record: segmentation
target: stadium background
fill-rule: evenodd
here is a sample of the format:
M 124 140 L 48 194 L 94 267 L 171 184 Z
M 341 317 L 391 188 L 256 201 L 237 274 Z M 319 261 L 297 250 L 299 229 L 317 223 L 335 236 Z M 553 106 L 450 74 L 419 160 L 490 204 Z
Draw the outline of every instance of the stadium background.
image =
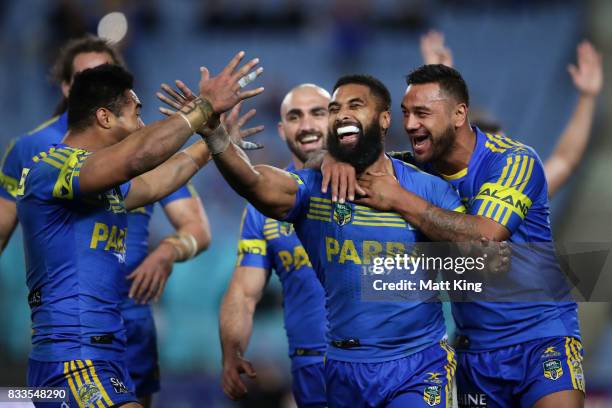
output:
M 134 76 L 146 124 L 161 118 L 155 93 L 160 83 L 181 79 L 197 90 L 198 67 L 205 64 L 215 74 L 238 49 L 260 58 L 266 70 L 261 80 L 267 91 L 245 105 L 259 109 L 253 124 L 264 124 L 267 130 L 256 138 L 267 147 L 251 155 L 253 161 L 285 166 L 290 158 L 276 131 L 280 101 L 287 90 L 298 83 L 311 82 L 330 88 L 341 73 L 368 72 L 382 79 L 392 91 L 394 124 L 387 148 L 405 150 L 409 144 L 401 128 L 399 103 L 405 88 L 403 76 L 421 63 L 418 37 L 431 27 L 443 31 L 457 66 L 469 84 L 473 107 L 483 108 L 501 121 L 508 135 L 534 146 L 543 159 L 549 155 L 572 110 L 577 96 L 565 67 L 575 60 L 575 47 L 582 38 L 590 38 L 604 55 L 605 84 L 589 150 L 578 171 L 552 202 L 554 228 L 557 239 L 564 242 L 610 242 L 612 227 L 612 161 L 611 124 L 608 118 L 612 95 L 610 91 L 612 44 L 612 2 L 603 0 L 579 1 L 460 1 L 394 0 L 236 0 L 125 0 L 0 0 L 0 145 L 3 153 L 12 138 L 28 131 L 49 118 L 60 93 L 48 80 L 48 69 L 62 42 L 87 32 L 95 33 L 99 19 L 110 11 L 120 11 L 126 14 L 130 28 L 120 47 Z M 162 372 L 162 391 L 157 398 L 157 407 L 236 406 L 225 399 L 219 385 L 221 351 L 218 339 L 218 308 L 235 261 L 235 248 L 243 200 L 229 189 L 213 165 L 206 168 L 193 179 L 212 224 L 213 242 L 210 249 L 191 262 L 176 266 L 161 302 L 155 306 Z M 24 384 L 29 343 L 30 325 L 21 236 L 18 230 L 0 260 L 0 386 Z M 288 406 L 289 367 L 282 321 L 280 284 L 274 277 L 258 309 L 249 354 L 258 371 L 259 380 L 245 406 Z M 607 302 L 581 303 L 581 321 L 586 352 L 588 406 L 612 406 L 612 365 L 612 310 Z M 171 229 L 158 210 L 151 225 L 153 246 Z M 596 285 L 609 293 L 612 281 L 602 278 Z M 609 258 L 603 270 L 611 271 Z

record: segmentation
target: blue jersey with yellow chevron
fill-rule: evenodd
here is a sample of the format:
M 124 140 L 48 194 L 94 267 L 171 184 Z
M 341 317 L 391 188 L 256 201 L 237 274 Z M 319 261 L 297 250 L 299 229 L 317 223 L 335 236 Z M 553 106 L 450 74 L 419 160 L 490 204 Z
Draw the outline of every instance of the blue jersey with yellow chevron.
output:
M 0 173 L 0 197 L 4 198 L 8 200 L 15 201 L 15 195 L 22 171 L 22 168 L 35 156 L 41 152 L 45 152 L 53 144 L 60 143 L 67 130 L 67 112 L 47 121 L 28 133 L 19 137 L 12 141 L 3 158 Z
M 536 290 L 542 288 L 551 288 L 551 282 L 546 282 L 543 276 L 552 276 L 557 279 L 563 276 L 555 259 L 549 217 L 548 190 L 543 166 L 538 156 L 532 148 L 504 136 L 486 134 L 475 128 L 476 144 L 467 168 L 451 176 L 441 175 L 457 189 L 469 214 L 487 217 L 499 223 L 509 230 L 511 234 L 508 241 L 514 244 L 510 271 L 507 278 L 509 288 Z M 508 346 L 539 338 L 557 336 L 580 337 L 576 302 L 549 302 L 545 301 L 505 302 L 458 302 L 453 304 L 453 311 L 459 335 L 465 336 L 469 341 L 469 350 L 482 350 Z M 566 291 L 567 287 L 560 283 L 553 290 Z M 525 243 L 541 243 L 531 251 Z M 559 293 L 554 293 L 561 298 L 569 298 Z M 434 172 L 431 166 L 427 166 L 427 171 Z M 546 301 L 551 297 L 540 297 Z
M 95 360 L 122 360 L 125 349 L 125 332 L 119 307 L 121 300 L 120 289 L 126 274 L 126 254 L 127 214 L 123 203 L 129 189 L 129 182 L 99 195 L 81 195 L 79 181 L 80 169 L 90 153 L 60 144 L 34 157 L 24 169 L 16 192 L 18 216 L 22 224 L 26 259 L 27 281 L 33 328 L 31 358 L 40 361 L 62 361 L 85 358 Z
M 68 129 L 66 112 L 47 121 L 28 133 L 19 137 L 12 142 L 3 158 L 0 170 L 0 197 L 14 201 L 17 187 L 23 168 L 32 158 L 41 152 L 46 152 L 51 145 L 60 143 Z M 131 211 L 128 215 L 128 226 L 130 233 L 127 238 L 126 245 L 130 249 L 127 256 L 128 273 L 134 270 L 142 261 L 148 253 L 149 222 L 155 205 L 150 205 Z M 135 318 L 149 313 L 150 305 L 137 305 L 128 295 L 131 282 L 123 279 L 122 293 L 124 297 L 122 308 L 126 314 Z M 158 202 L 164 207 L 172 201 L 193 196 L 193 189 L 184 186 Z
M 306 365 L 321 362 L 326 348 L 327 319 L 326 315 L 324 290 L 317 278 L 304 248 L 296 235 L 292 224 L 267 218 L 248 203 L 243 216 L 238 251 L 237 265 L 255 267 L 275 271 L 282 285 L 283 293 L 284 324 L 289 344 L 289 354 L 292 358 L 292 368 L 296 369 Z M 314 354 L 313 352 L 321 353 L 319 357 L 314 356 L 308 357 L 303 354 Z
M 426 241 L 425 236 L 402 219 L 398 213 L 381 212 L 354 203 L 332 204 L 330 193 L 321 193 L 321 172 L 312 170 L 302 170 L 292 173 L 298 182 L 298 190 L 293 208 L 285 219 L 293 223 L 298 236 L 304 246 L 317 273 L 325 288 L 329 323 L 329 337 L 332 345 L 328 347 L 327 357 L 335 360 L 359 362 L 382 362 L 404 357 L 420 351 L 440 341 L 446 335 L 441 306 L 434 292 L 421 301 L 365 301 L 362 295 L 362 276 L 367 273 L 375 258 L 402 254 L 416 242 Z M 397 181 L 407 189 L 440 207 L 453 210 L 462 208 L 458 195 L 447 183 L 398 160 L 391 159 Z

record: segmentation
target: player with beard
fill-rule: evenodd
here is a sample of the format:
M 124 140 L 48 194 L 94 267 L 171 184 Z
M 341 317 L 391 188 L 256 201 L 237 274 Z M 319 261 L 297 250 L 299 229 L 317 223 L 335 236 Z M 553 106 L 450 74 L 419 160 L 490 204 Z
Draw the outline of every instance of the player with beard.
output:
M 256 305 L 262 296 L 272 269 L 276 272 L 282 285 L 283 297 L 284 323 L 288 338 L 293 380 L 293 393 L 298 407 L 326 407 L 325 385 L 323 359 L 326 347 L 327 322 L 324 291 L 317 279 L 308 257 L 291 224 L 266 217 L 249 204 L 246 208 L 242 220 L 237 264 L 220 309 L 220 335 L 223 354 L 223 388 L 228 397 L 235 399 L 243 397 L 248 391 L 239 376 L 244 373 L 251 377 L 255 377 L 255 371 L 250 362 L 244 358 L 251 333 Z M 284 98 L 280 108 L 281 119 L 278 125 L 279 134 L 291 152 L 292 162 L 285 170 L 294 171 L 304 168 L 304 164 L 313 153 L 317 153 L 324 145 L 327 133 L 329 93 L 316 85 L 302 84 L 292 89 Z
M 325 289 L 329 328 L 325 370 L 328 406 L 333 407 L 399 406 L 424 407 L 433 405 L 452 406 L 452 386 L 455 366 L 454 353 L 445 340 L 445 327 L 440 304 L 435 294 L 419 292 L 412 302 L 399 301 L 390 294 L 373 302 L 367 301 L 366 286 L 361 287 L 361 279 L 376 259 L 404 252 L 416 242 L 426 240 L 419 230 L 410 227 L 397 213 L 376 211 L 363 205 L 332 203 L 330 194 L 320 193 L 321 173 L 317 170 L 307 169 L 290 172 L 264 165 L 252 166 L 242 151 L 220 129 L 209 134 L 207 139 L 217 166 L 232 188 L 250 201 L 252 205 L 268 217 L 293 223 L 298 237 L 306 250 L 314 268 Z M 328 145 L 330 150 L 356 167 L 359 174 L 371 172 L 386 174 L 397 179 L 402 186 L 448 210 L 464 210 L 456 194 L 448 184 L 411 166 L 384 155 L 384 140 L 390 125 L 390 94 L 382 83 L 371 76 L 353 75 L 340 78 L 336 84 L 329 107 Z
M 425 65 L 412 72 L 407 79 L 408 86 L 402 104 L 405 129 L 410 138 L 415 158 L 425 170 L 446 180 L 456 188 L 467 208 L 468 214 L 457 214 L 444 210 L 406 190 L 389 176 L 363 175 L 355 189 L 367 197 L 359 201 L 383 211 L 397 211 L 408 222 L 420 229 L 432 240 L 463 242 L 486 238 L 490 240 L 514 243 L 510 270 L 507 276 L 510 288 L 545 291 L 558 283 L 541 281 L 544 271 L 552 271 L 557 279 L 562 275 L 553 255 L 552 236 L 549 220 L 548 190 L 543 165 L 533 149 L 504 136 L 486 134 L 469 124 L 468 115 L 469 98 L 466 84 L 458 71 L 443 65 Z M 459 361 L 457 376 L 460 403 L 470 406 L 470 401 L 486 401 L 486 407 L 533 406 L 537 408 L 556 407 L 583 407 L 585 389 L 582 362 L 583 357 L 576 303 L 572 301 L 538 301 L 521 302 L 515 296 L 504 302 L 456 302 L 452 305 L 458 336 L 457 344 Z M 527 253 L 520 244 L 538 242 L 539 251 Z M 552 295 L 563 298 L 566 287 L 559 286 L 560 290 Z

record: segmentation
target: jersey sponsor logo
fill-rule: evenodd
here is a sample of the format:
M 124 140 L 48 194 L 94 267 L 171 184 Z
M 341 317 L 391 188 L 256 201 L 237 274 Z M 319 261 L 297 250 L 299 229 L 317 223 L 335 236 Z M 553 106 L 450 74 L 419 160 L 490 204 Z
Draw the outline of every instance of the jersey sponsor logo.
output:
M 35 289 L 29 293 L 28 298 L 28 303 L 31 308 L 36 307 L 42 305 L 42 297 L 40 288 L 36 289 Z
M 423 395 L 424 401 L 430 406 L 434 406 L 440 404 L 441 400 L 441 385 L 433 385 L 425 387 Z
M 332 237 L 325 237 L 325 242 L 326 258 L 328 262 L 335 262 L 342 264 L 349 262 L 356 264 L 373 264 L 373 259 L 383 256 L 392 256 L 399 254 L 410 253 L 402 242 L 382 242 L 370 240 L 366 240 L 356 245 L 353 240 L 344 240 L 339 241 Z
M 307 254 L 302 245 L 293 247 L 293 253 L 287 250 L 278 251 L 278 255 L 284 268 L 287 272 L 298 269 L 305 266 L 312 267 Z
M 126 251 L 125 242 L 125 238 L 127 234 L 127 228 L 120 228 L 115 225 L 110 225 L 100 222 L 96 222 L 93 228 L 90 244 L 90 249 L 102 249 L 105 251 L 110 251 L 116 254 L 120 254 L 124 255 Z M 126 261 L 124 257 L 122 261 Z M 118 257 L 120 261 L 122 260 Z
M 551 380 L 555 381 L 563 375 L 563 370 L 562 365 L 560 360 L 556 359 L 551 359 L 543 362 L 544 377 Z
M 425 382 L 435 384 L 442 384 L 444 380 L 440 379 L 441 373 L 435 372 L 427 372 L 426 375 Z
M 105 334 L 101 335 L 91 336 L 90 339 L 91 344 L 112 344 L 112 343 L 115 338 L 113 334 L 109 333 L 110 334 Z
M 337 203 L 333 203 L 333 219 L 339 226 L 343 226 L 351 222 L 352 216 L 352 209 L 349 203 L 339 203 L 335 202 Z
M 79 387 L 77 392 L 80 400 L 83 406 L 88 407 L 92 406 L 98 401 L 102 399 L 102 395 L 100 390 L 95 384 L 90 382 L 86 382 Z
M 520 214 L 523 218 L 527 215 L 528 211 L 532 204 L 531 199 L 520 191 L 514 188 L 504 186 L 494 183 L 484 183 L 475 199 L 490 200 L 499 203 L 505 206 L 510 206 L 516 213 Z
M 561 353 L 557 351 L 555 346 L 550 346 L 545 349 L 540 358 L 543 359 L 550 359 L 554 357 L 558 357 L 561 356 Z
M 14 194 L 9 190 L 7 188 L 7 191 L 16 197 L 19 196 L 23 196 L 25 193 L 25 182 L 30 170 L 29 168 L 23 168 L 20 180 L 15 190 Z
M 581 360 L 575 359 L 570 359 L 570 370 L 576 382 L 576 388 L 583 391 L 585 390 L 585 381 L 583 369 Z
M 125 394 L 129 393 L 129 391 L 122 381 L 116 378 L 112 377 L 109 378 L 110 382 L 116 394 Z
M 257 239 L 244 239 L 239 241 L 238 246 L 238 255 L 250 254 L 266 256 L 267 252 L 267 246 L 265 240 Z
M 465 393 L 458 395 L 458 403 L 460 407 L 465 408 L 487 408 L 487 399 L 486 394 L 482 393 Z

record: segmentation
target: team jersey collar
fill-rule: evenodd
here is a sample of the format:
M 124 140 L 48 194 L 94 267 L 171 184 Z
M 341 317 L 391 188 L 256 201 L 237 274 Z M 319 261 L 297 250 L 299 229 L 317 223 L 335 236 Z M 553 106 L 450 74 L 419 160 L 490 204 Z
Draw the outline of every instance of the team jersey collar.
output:
M 483 145 L 485 137 L 484 133 L 476 126 L 472 126 L 472 130 L 475 132 L 476 138 L 476 143 L 467 167 L 453 174 L 449 175 L 439 173 L 440 176 L 447 181 L 452 181 L 461 179 L 467 175 L 470 169 L 477 160 Z

